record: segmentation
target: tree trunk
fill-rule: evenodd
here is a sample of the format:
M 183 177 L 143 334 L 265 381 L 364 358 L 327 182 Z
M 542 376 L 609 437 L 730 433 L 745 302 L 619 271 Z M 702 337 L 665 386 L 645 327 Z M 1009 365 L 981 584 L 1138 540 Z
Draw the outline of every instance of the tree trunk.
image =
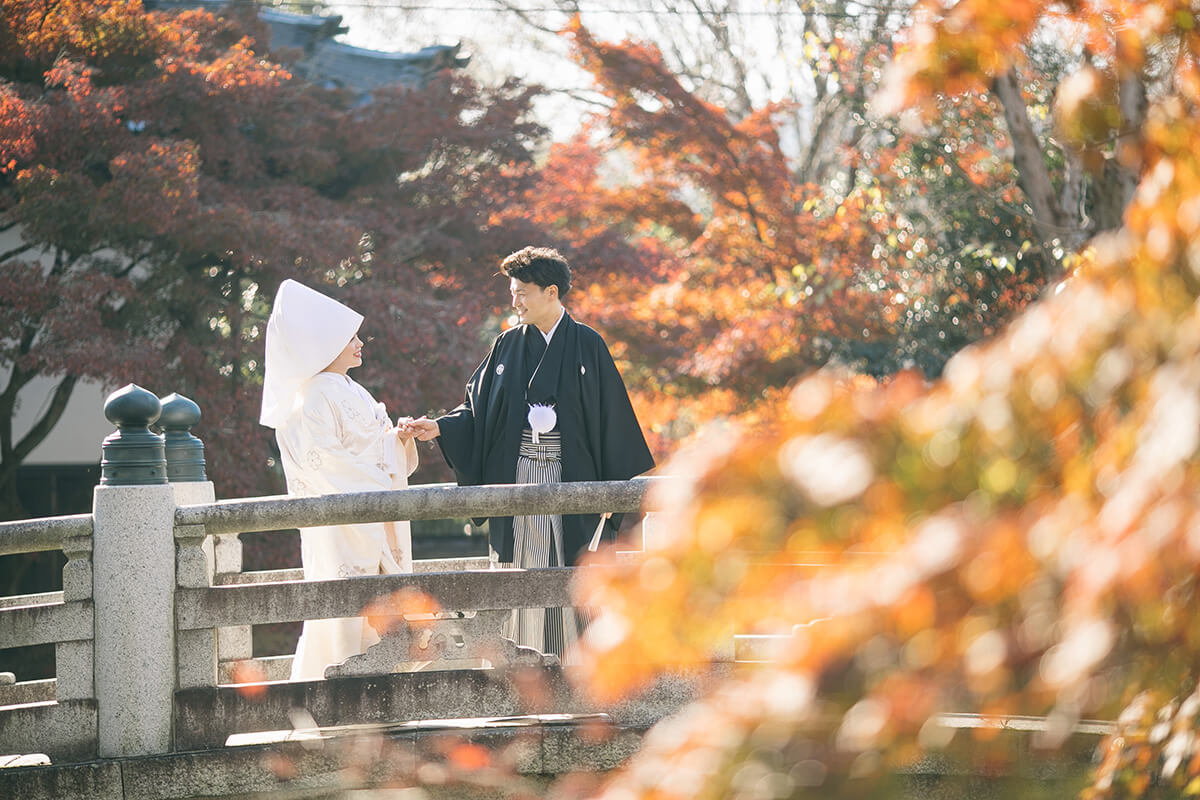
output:
M 1140 166 L 1138 162 L 1137 135 L 1129 132 L 1142 130 L 1147 104 L 1145 85 L 1140 74 L 1130 73 L 1121 80 L 1119 86 L 1119 102 L 1121 113 L 1121 128 L 1123 132 L 1116 140 L 1114 156 L 1105 160 L 1103 173 L 1096 177 L 1096 207 L 1095 216 L 1096 226 L 1099 231 L 1113 230 L 1124 224 L 1124 213 L 1132 200 L 1137 187 Z
M 1022 96 L 1020 84 L 1014 71 L 1010 70 L 994 78 L 992 89 L 1001 103 L 1013 148 L 1013 160 L 1019 184 L 1033 213 L 1035 226 L 1039 232 L 1043 246 L 1058 242 L 1067 248 L 1069 235 L 1080 227 L 1076 220 L 1069 220 L 1063 210 L 1045 161 L 1041 146 Z M 1057 270 L 1057 259 L 1042 258 L 1043 270 Z M 1053 274 L 1046 274 L 1046 278 L 1053 278 Z
M 64 376 L 57 385 L 45 411 L 26 435 L 14 443 L 13 438 L 12 421 L 18 393 L 33 377 L 14 368 L 8 386 L 0 397 L 0 519 L 11 520 L 28 516 L 17 494 L 17 475 L 20 466 L 28 455 L 45 439 L 58 423 L 72 394 L 77 381 L 75 376 Z
M 8 477 L 0 482 L 0 521 L 7 521 L 28 518 L 28 513 L 21 502 L 17 490 L 17 474 L 15 469 Z

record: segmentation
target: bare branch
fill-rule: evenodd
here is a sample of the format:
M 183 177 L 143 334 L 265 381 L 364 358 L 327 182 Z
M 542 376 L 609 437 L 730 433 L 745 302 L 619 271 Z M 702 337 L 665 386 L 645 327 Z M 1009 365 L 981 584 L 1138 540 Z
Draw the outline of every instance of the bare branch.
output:
M 1093 223 L 1089 220 L 1086 209 L 1085 170 L 1078 154 L 1069 148 L 1062 148 L 1065 170 L 1061 199 L 1061 205 L 1065 212 L 1081 221 L 1081 230 L 1091 234 Z
M 48 436 L 60 419 L 69 401 L 77 382 L 77 376 L 69 375 L 63 378 L 55 389 L 46 411 L 25 436 L 17 443 L 12 452 L 12 462 L 15 468 L 22 461 Z M 0 485 L 7 480 L 7 476 L 0 472 Z M 6 459 L 6 470 L 8 466 L 8 459 Z
M 697 0 L 689 0 L 689 3 L 722 51 L 728 60 L 730 68 L 734 71 L 734 81 L 725 87 L 733 93 L 741 107 L 736 112 L 737 116 L 745 116 L 753 110 L 753 104 L 748 91 L 748 72 L 744 60 L 735 54 L 732 47 L 729 31 L 728 13 L 702 7 Z
M 54 262 L 49 274 L 53 276 L 61 275 L 76 261 L 73 259 L 68 259 L 64 250 L 57 247 L 54 250 Z
M 605 96 L 599 93 L 586 90 L 574 89 L 550 89 L 547 94 L 564 96 L 585 104 L 596 107 L 598 109 L 607 110 L 613 108 L 613 103 Z
M 127 276 L 137 267 L 145 263 L 154 250 L 153 246 L 147 246 L 141 254 L 130 259 L 130 263 L 123 267 L 113 272 L 114 277 L 123 278 Z
M 24 244 L 3 253 L 0 253 L 0 263 L 4 262 L 26 251 L 33 249 L 36 245 L 28 244 Z
M 531 27 L 546 34 L 556 35 L 560 32 L 560 28 L 552 28 L 535 19 L 528 9 L 519 4 L 515 4 L 506 0 L 497 0 L 497 5 L 502 9 L 512 14 Z M 559 2 L 559 11 L 564 14 L 573 15 L 579 13 L 578 3 L 573 2 Z
M 11 369 L 8 381 L 0 395 L 0 465 L 13 464 L 12 421 L 16 405 L 17 396 L 21 389 L 30 382 L 35 375 L 31 372 L 21 369 L 19 365 L 14 363 Z

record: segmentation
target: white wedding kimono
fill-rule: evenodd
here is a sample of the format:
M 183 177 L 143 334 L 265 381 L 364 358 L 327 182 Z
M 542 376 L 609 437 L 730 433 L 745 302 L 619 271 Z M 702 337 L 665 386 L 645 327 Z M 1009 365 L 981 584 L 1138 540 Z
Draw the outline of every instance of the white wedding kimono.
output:
M 344 374 L 320 372 L 305 383 L 287 420 L 276 429 L 289 495 L 306 496 L 403 488 L 419 462 L 414 440 L 400 448 L 395 428 L 384 408 L 364 388 Z M 411 533 L 408 521 L 301 528 L 302 559 L 305 580 L 326 580 L 353 576 L 412 571 Z M 326 667 L 363 652 L 380 638 L 361 618 L 305 621 L 291 670 L 291 680 L 323 679 Z

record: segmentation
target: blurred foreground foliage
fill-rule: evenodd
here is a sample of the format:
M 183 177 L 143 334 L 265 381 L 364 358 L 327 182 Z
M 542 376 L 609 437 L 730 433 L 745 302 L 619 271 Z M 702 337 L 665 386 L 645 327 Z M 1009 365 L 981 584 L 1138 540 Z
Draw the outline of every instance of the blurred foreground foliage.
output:
M 711 433 L 664 469 L 678 476 L 643 563 L 594 576 L 579 592 L 579 602 L 609 609 L 587 636 L 593 689 L 617 697 L 675 664 L 707 662 L 732 632 L 784 634 L 774 665 L 741 672 L 647 740 L 634 760 L 602 793 L 609 798 L 893 796 L 885 777 L 949 746 L 956 733 L 934 723 L 938 714 L 1045 715 L 1047 729 L 1033 736 L 1035 752 L 1053 753 L 1084 718 L 1120 719 L 1084 797 L 1183 797 L 1200 792 L 1197 668 L 1200 663 L 1200 491 L 1200 62 L 1199 20 L 1186 2 L 1054 3 L 963 1 L 918 5 L 913 30 L 876 99 L 877 110 L 918 114 L 929 124 L 944 98 L 986 90 L 1023 62 L 1026 47 L 1049 34 L 1080 45 L 1089 57 L 1059 86 L 1054 111 L 1058 134 L 1088 170 L 1127 169 L 1138 177 L 1121 229 L 1095 237 L 1081 250 L 1073 270 L 992 340 L 955 355 L 935 384 L 906 372 L 877 387 L 828 371 L 803 380 L 753 424 Z M 802 774 L 778 753 L 804 753 L 812 768 Z M 816 552 L 828 566 L 803 569 Z

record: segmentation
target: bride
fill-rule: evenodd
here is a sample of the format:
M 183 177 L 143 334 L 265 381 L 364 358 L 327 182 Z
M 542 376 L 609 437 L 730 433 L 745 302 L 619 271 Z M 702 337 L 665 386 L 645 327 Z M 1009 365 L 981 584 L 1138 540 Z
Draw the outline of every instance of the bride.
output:
M 362 342 L 357 334 L 364 317 L 345 305 L 289 278 L 279 286 L 267 327 L 264 387 L 260 423 L 275 429 L 289 494 L 299 496 L 405 488 L 419 461 L 414 439 L 391 422 L 382 403 L 376 402 L 369 392 L 348 376 L 349 370 L 362 365 Z M 305 580 L 327 580 L 343 577 L 412 571 L 411 533 L 408 521 L 313 527 L 300 529 Z M 365 651 L 380 638 L 364 617 L 305 621 L 292 667 L 291 680 L 323 679 L 326 667 Z

